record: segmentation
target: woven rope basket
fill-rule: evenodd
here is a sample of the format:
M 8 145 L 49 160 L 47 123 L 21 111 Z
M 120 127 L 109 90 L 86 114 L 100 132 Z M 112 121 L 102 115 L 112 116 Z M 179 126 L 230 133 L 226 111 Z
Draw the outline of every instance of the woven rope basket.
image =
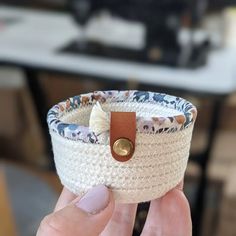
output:
M 116 201 L 123 203 L 135 203 L 148 201 L 162 196 L 177 185 L 183 178 L 187 164 L 193 128 L 197 112 L 195 107 L 187 101 L 181 98 L 159 93 L 136 91 L 98 91 L 92 93 L 84 94 L 70 98 L 52 107 L 48 113 L 48 123 L 52 141 L 55 162 L 57 171 L 63 185 L 77 195 L 82 195 L 95 185 L 103 184 L 111 188 L 114 194 Z M 131 158 L 124 162 L 117 161 L 113 156 L 111 152 L 110 139 L 110 112 L 135 112 L 136 116 L 136 126 L 135 150 Z

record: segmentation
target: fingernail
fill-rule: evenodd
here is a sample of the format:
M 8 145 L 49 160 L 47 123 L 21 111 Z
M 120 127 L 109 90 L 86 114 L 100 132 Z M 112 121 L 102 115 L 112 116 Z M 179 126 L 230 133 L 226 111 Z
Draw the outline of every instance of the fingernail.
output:
M 92 214 L 96 214 L 105 209 L 109 203 L 110 195 L 108 188 L 103 185 L 99 185 L 90 190 L 82 197 L 78 203 L 76 203 L 76 206 L 86 212 Z

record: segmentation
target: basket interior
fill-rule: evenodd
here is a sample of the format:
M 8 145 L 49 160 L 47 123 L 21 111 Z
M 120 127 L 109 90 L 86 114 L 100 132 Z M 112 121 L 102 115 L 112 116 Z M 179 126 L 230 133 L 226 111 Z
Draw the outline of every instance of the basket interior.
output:
M 143 117 L 147 118 L 152 117 L 171 117 L 181 115 L 185 114 L 184 113 L 178 110 L 157 104 L 149 103 L 127 102 L 115 102 L 111 103 L 105 103 L 101 104 L 102 109 L 106 112 L 116 111 L 131 112 L 136 112 L 137 117 Z M 68 113 L 66 113 L 61 117 L 60 118 L 62 122 L 76 124 L 84 126 L 88 126 L 89 124 L 90 115 L 93 107 L 93 105 L 87 105 L 74 110 Z

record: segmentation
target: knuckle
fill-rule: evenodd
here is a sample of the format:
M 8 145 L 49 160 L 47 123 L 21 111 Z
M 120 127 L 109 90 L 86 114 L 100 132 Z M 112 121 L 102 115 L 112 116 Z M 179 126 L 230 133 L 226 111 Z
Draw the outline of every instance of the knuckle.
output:
M 54 216 L 50 215 L 49 215 L 45 217 L 43 217 L 45 218 L 41 221 L 39 229 L 39 236 L 43 235 L 44 236 L 61 236 L 62 234 L 62 232 L 59 226 L 56 221 Z

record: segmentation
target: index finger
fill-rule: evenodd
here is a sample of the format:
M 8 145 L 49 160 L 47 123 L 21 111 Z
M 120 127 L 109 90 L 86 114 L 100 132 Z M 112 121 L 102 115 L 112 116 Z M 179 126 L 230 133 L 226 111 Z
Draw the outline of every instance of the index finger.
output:
M 65 207 L 66 206 L 76 198 L 76 195 L 74 194 L 65 187 L 64 187 L 61 194 L 55 207 L 54 212 L 59 210 Z

